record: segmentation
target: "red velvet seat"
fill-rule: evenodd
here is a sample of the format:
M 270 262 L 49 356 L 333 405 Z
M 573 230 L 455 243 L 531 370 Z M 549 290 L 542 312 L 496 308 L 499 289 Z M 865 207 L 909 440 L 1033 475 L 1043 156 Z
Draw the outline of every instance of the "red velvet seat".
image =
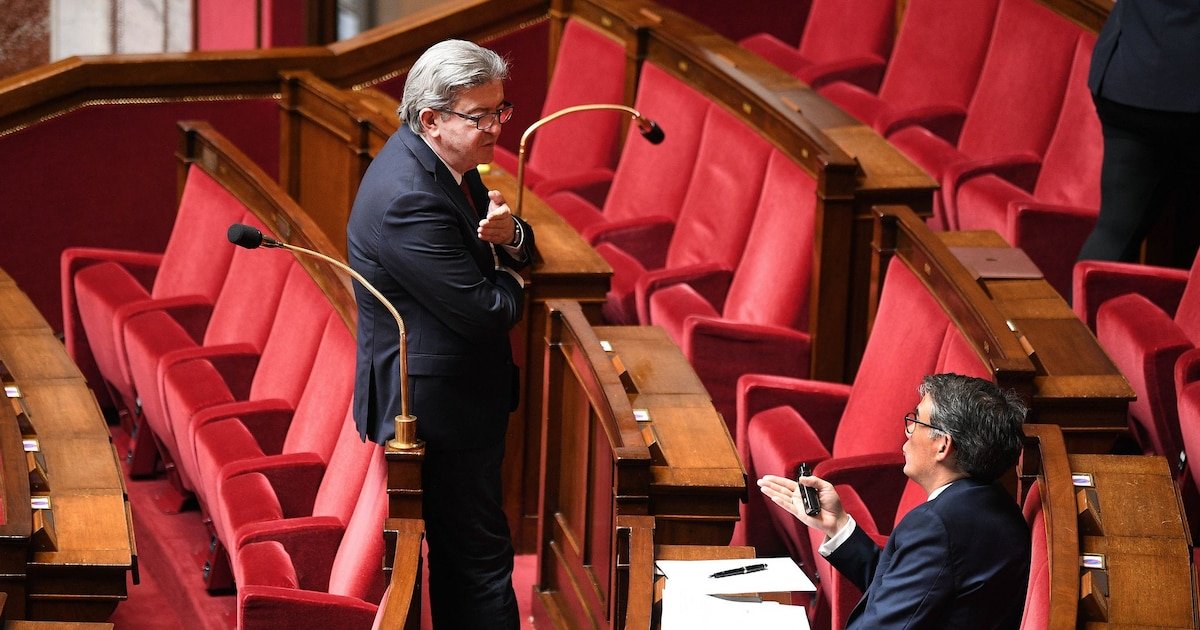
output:
M 1049 542 L 1039 484 L 1030 488 L 1023 507 L 1023 512 L 1031 533 L 1031 564 L 1021 628 L 1035 630 L 1047 628 L 1050 614 L 1050 585 Z
M 739 43 L 814 87 L 834 81 L 847 81 L 873 92 L 878 89 L 891 48 L 895 13 L 895 0 L 861 0 L 854 2 L 839 0 L 813 0 L 798 47 L 788 44 L 767 33 L 761 33 L 742 39 Z
M 280 521 L 309 516 L 329 516 L 339 519 L 344 526 L 348 522 L 361 489 L 371 458 L 379 456 L 380 447 L 372 442 L 364 442 L 359 435 L 351 412 L 348 408 L 335 446 L 327 462 L 315 453 L 288 453 L 232 463 L 224 471 L 217 488 L 217 500 L 221 505 L 213 524 L 217 537 L 227 549 L 239 549 L 246 538 L 265 528 L 278 527 Z
M 657 115 L 663 126 L 664 141 L 656 146 L 639 137 L 635 127 L 629 130 L 608 194 L 602 205 L 590 200 L 578 191 L 563 190 L 543 196 L 546 202 L 592 244 L 608 224 L 617 226 L 651 217 L 674 220 L 678 215 L 690 183 L 706 115 L 712 105 L 710 101 L 691 87 L 650 63 L 644 63 L 640 75 L 636 109 L 653 118 Z
M 61 257 L 61 284 L 65 341 L 68 352 L 103 399 L 105 392 L 98 384 L 106 382 L 116 398 L 113 402 L 132 412 L 136 411 L 136 396 L 125 359 L 124 324 L 131 317 L 143 311 L 165 309 L 189 331 L 202 331 L 226 277 L 233 250 L 220 244 L 228 225 L 244 216 L 247 208 L 202 170 L 194 167 L 188 173 L 170 238 L 162 254 L 89 248 L 68 248 Z
M 1063 295 L 1069 295 L 1072 269 L 1084 242 L 1094 227 L 1100 199 L 1100 171 L 1103 148 L 1101 129 L 1086 82 L 1095 36 L 1084 32 L 1078 41 L 1061 111 L 1032 191 L 1027 192 L 1001 177 L 983 170 L 974 177 L 960 181 L 954 199 L 946 198 L 946 214 L 961 230 L 991 229 L 1003 235 L 1010 244 L 1026 251 L 1052 285 Z
M 167 463 L 178 461 L 178 449 L 172 428 L 167 419 L 160 388 L 162 372 L 177 361 L 194 358 L 199 355 L 241 355 L 258 356 L 263 349 L 276 314 L 276 309 L 289 268 L 297 265 L 294 258 L 286 256 L 263 256 L 258 251 L 235 250 L 223 287 L 213 306 L 212 315 L 203 331 L 203 337 L 198 339 L 164 311 L 143 311 L 129 318 L 123 329 L 130 374 L 141 405 L 146 424 L 152 430 Z M 241 221 L 263 228 L 253 215 L 246 214 Z M 143 449 L 146 442 L 139 439 L 138 447 Z
M 252 464 L 243 463 L 232 467 L 235 462 L 260 461 L 269 456 L 283 454 L 310 453 L 328 462 L 336 444 L 353 391 L 356 344 L 354 338 L 339 317 L 329 319 L 304 390 L 293 411 L 284 401 L 258 401 L 254 412 L 236 406 L 207 408 L 193 419 L 196 463 L 195 490 L 214 522 L 222 518 L 221 503 L 217 501 L 218 489 L 225 478 Z
M 1047 147 L 1059 114 L 1081 28 L 1034 0 L 1001 0 L 984 64 L 957 143 L 953 144 L 923 127 L 915 126 L 904 127 L 888 135 L 888 139 L 942 184 L 935 198 L 933 224 L 944 229 L 957 229 L 954 218 L 945 216 L 945 199 L 954 199 L 958 182 L 981 169 L 1002 173 L 1006 178 L 1027 190 L 1032 189 L 1038 166 Z
M 846 111 L 885 135 L 895 128 L 914 123 L 920 124 L 951 142 L 956 141 L 979 76 L 995 19 L 997 0 L 908 0 L 894 46 L 878 95 L 859 86 L 841 81 L 821 86 L 818 91 Z
M 688 267 L 677 274 L 653 274 L 635 287 L 640 322 L 662 326 L 681 348 L 709 392 L 718 411 L 724 415 L 732 435 L 735 429 L 737 378 L 746 373 L 771 374 L 801 378 L 809 376 L 809 337 L 807 331 L 816 181 L 782 152 L 772 151 L 765 180 L 742 258 L 733 270 L 712 264 Z
M 1147 283 L 1148 293 L 1142 293 L 1137 286 L 1131 286 L 1134 292 L 1119 294 L 1104 301 L 1096 311 L 1095 324 L 1097 339 L 1137 394 L 1137 398 L 1129 405 L 1130 429 L 1145 453 L 1165 455 L 1173 465 L 1177 463 L 1182 447 L 1176 398 L 1175 371 L 1178 358 L 1200 341 L 1200 256 L 1186 277 L 1176 307 L 1169 298 L 1163 302 L 1154 300 L 1156 289 L 1178 277 L 1177 270 L 1164 270 L 1157 283 Z M 1084 261 L 1077 268 L 1077 275 L 1091 269 L 1107 270 L 1110 277 L 1126 269 L 1135 277 L 1152 272 L 1153 268 L 1133 265 Z M 1084 302 L 1095 293 L 1081 296 L 1076 311 L 1088 312 L 1091 308 Z M 1126 276 L 1127 283 L 1133 278 Z
M 713 107 L 708 112 L 693 175 L 677 221 L 649 219 L 609 229 L 597 238 L 596 250 L 613 268 L 613 276 L 603 313 L 609 324 L 631 324 L 637 322 L 636 289 L 639 283 L 652 282 L 656 274 L 672 274 L 700 264 L 732 269 L 740 258 L 753 220 L 771 149 L 768 143 L 723 109 Z
M 281 435 L 292 410 L 298 403 L 310 373 L 321 338 L 333 318 L 340 322 L 326 297 L 302 266 L 294 263 L 286 279 L 276 316 L 261 353 L 238 354 L 201 349 L 176 355 L 171 362 L 159 368 L 159 385 L 168 428 L 175 446 L 174 459 L 185 488 L 192 488 L 198 466 L 195 453 L 195 433 L 205 422 L 232 415 L 255 416 L 265 423 L 273 415 L 281 428 L 273 434 Z M 259 254 L 259 257 L 291 258 L 285 254 Z
M 255 532 L 236 553 L 233 565 L 238 587 L 238 627 L 244 630 L 306 627 L 330 630 L 370 628 L 386 585 L 382 569 L 384 546 L 382 532 L 387 513 L 386 462 L 378 448 L 372 458 L 352 515 L 348 523 L 341 523 L 336 518 L 315 516 L 287 520 L 278 527 Z
M 559 190 L 575 190 L 598 205 L 602 204 L 613 175 L 620 149 L 621 130 L 629 116 L 612 111 L 574 113 L 549 123 L 535 131 L 527 141 L 524 185 L 542 197 Z M 598 103 L 625 104 L 626 55 L 622 43 L 578 20 L 569 19 L 566 23 L 541 113 L 543 117 L 569 106 Z M 517 156 L 497 145 L 494 160 L 515 176 L 517 172 Z M 511 129 L 519 137 L 525 129 Z
M 859 370 L 852 385 L 757 375 L 742 376 L 738 384 L 736 443 L 750 479 L 770 474 L 792 477 L 799 463 L 808 462 L 819 475 L 825 460 L 858 457 L 856 467 L 835 478 L 837 483 L 853 485 L 866 505 L 895 505 L 905 482 L 903 475 L 883 475 L 865 465 L 873 462 L 894 468 L 905 438 L 901 420 L 919 401 L 916 389 L 922 378 L 945 363 L 943 348 L 950 322 L 939 304 L 906 266 L 894 259 L 889 266 L 876 316 Z M 812 567 L 812 554 L 806 529 L 791 517 L 754 493 L 743 507 L 742 517 L 735 529 L 733 544 L 752 544 L 765 554 L 785 552 Z M 891 523 L 893 514 L 876 513 L 875 522 Z

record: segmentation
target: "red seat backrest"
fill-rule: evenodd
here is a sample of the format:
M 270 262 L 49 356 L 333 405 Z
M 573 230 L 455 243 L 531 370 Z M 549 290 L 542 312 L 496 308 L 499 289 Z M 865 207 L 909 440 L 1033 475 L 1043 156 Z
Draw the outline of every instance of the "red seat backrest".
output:
M 1001 0 L 988 50 L 975 93 L 970 103 L 958 146 L 960 151 L 974 158 L 980 158 L 1030 152 L 1041 156 L 1046 149 L 1060 110 L 1081 28 L 1034 0 Z
M 656 146 L 639 137 L 635 126 L 631 126 L 604 208 L 604 220 L 612 221 L 649 216 L 662 216 L 673 219 L 678 216 L 689 186 L 708 110 L 712 107 L 711 102 L 692 88 L 651 63 L 644 63 L 641 71 L 636 108 L 644 115 L 661 123 L 664 134 L 664 141 Z
M 202 345 L 209 346 L 231 343 L 249 343 L 261 352 L 271 330 L 289 271 L 296 263 L 293 256 L 272 252 L 250 250 L 218 242 L 219 247 L 235 250 L 219 296 L 214 304 Z M 256 227 L 269 235 L 269 231 L 252 213 L 246 212 L 241 222 Z
M 1184 334 L 1194 345 L 1200 346 L 1200 253 L 1198 253 L 1189 271 L 1187 283 L 1175 313 L 1174 320 Z
M 1023 507 L 1023 511 L 1026 521 L 1030 528 L 1031 542 L 1031 565 L 1021 628 L 1042 629 L 1047 627 L 1050 610 L 1050 583 L 1048 542 L 1044 512 L 1040 495 L 1040 485 L 1035 484 L 1030 490 Z
M 352 407 L 348 407 L 340 429 L 336 443 L 327 465 L 316 495 L 312 511 L 313 515 L 328 515 L 337 517 L 347 524 L 358 499 L 373 459 L 377 457 L 381 447 L 373 442 L 365 441 L 359 436 L 356 424 L 352 414 Z
M 158 299 L 182 295 L 200 295 L 215 301 L 224 283 L 235 248 L 223 246 L 225 235 L 230 224 L 241 220 L 247 211 L 246 206 L 200 168 L 192 167 L 188 171 L 175 222 L 151 291 L 151 297 Z
M 888 268 L 878 309 L 862 360 L 834 440 L 832 453 L 835 457 L 885 452 L 896 453 L 905 440 L 902 417 L 914 409 L 919 399 L 917 388 L 924 376 L 935 371 L 949 320 L 930 292 L 899 259 L 893 259 Z
M 615 40 L 577 20 L 571 19 L 566 22 L 542 112 L 543 117 L 572 105 L 596 103 L 623 104 L 626 56 L 623 46 Z M 627 117 L 619 112 L 599 111 L 575 113 L 541 127 L 530 138 L 526 166 L 546 178 L 560 178 L 601 168 L 614 169 L 619 151 L 620 131 Z
M 327 322 L 312 370 L 287 432 L 282 452 L 309 452 L 318 454 L 323 461 L 329 461 L 340 427 L 340 421 L 350 404 L 354 385 L 355 371 L 356 341 L 340 317 L 330 317 Z
M 998 0 L 908 0 L 894 49 L 879 92 L 879 97 L 893 107 L 905 109 L 930 105 L 957 105 L 965 110 L 974 92 L 985 56 L 995 17 Z
M 859 0 L 853 3 L 842 0 L 813 0 L 798 48 L 801 56 L 813 63 L 842 60 L 859 56 L 874 55 L 886 60 L 891 50 L 895 11 L 894 0 Z
M 272 398 L 285 400 L 293 405 L 297 404 L 313 365 L 316 353 L 329 319 L 338 317 L 324 294 L 302 266 L 293 262 L 291 270 L 286 279 L 276 316 L 262 353 L 250 387 L 249 400 L 260 400 Z M 287 258 L 286 254 L 262 254 Z
M 760 194 L 771 148 L 768 142 L 722 108 L 712 107 L 708 113 L 695 166 L 667 253 L 666 268 L 676 268 L 699 263 L 714 263 L 728 269 L 736 268 L 746 241 Z
M 1099 122 L 1087 83 L 1087 75 L 1096 38 L 1092 33 L 1082 33 L 1077 43 L 1061 111 L 1043 161 L 1033 195 L 1039 202 L 1098 209 L 1100 201 L 1100 171 L 1103 152 L 1103 139 Z
M 807 330 L 812 264 L 812 251 L 816 196 L 816 182 L 808 173 L 780 151 L 773 150 L 769 159 L 765 181 L 743 255 L 735 271 L 724 305 L 723 317 L 740 322 L 782 326 L 799 330 Z
M 328 593 L 355 597 L 373 604 L 379 603 L 385 588 L 382 569 L 383 559 L 383 540 L 382 531 L 387 512 L 386 460 L 381 449 L 375 449 L 368 467 L 360 495 L 335 556 L 330 574 Z

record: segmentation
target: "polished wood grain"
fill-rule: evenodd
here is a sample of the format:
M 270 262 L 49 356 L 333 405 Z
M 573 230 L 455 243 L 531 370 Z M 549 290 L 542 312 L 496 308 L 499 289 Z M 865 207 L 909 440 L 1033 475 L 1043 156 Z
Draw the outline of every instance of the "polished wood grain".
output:
M 1049 610 L 1047 616 L 1047 630 L 1073 630 L 1076 626 L 1080 596 L 1079 561 L 1080 536 L 1078 530 L 1074 489 L 1071 483 L 1071 472 L 1061 430 L 1057 426 L 1026 423 L 1024 427 L 1025 441 L 1019 466 L 1022 486 L 1019 496 L 1023 500 L 1034 484 L 1039 488 L 1046 530 L 1045 543 L 1049 559 Z
M 136 571 L 136 549 L 120 463 L 95 400 L 63 346 L 28 299 L 21 299 L 20 290 L 5 273 L 0 282 L 3 299 L 0 320 L 0 358 L 7 402 L 0 404 L 0 455 L 3 459 L 4 522 L 0 529 L 0 587 L 7 595 L 4 610 L 6 618 L 100 622 L 108 618 L 118 603 L 126 598 L 126 577 L 131 569 Z M 30 508 L 31 494 L 49 500 L 49 508 Z

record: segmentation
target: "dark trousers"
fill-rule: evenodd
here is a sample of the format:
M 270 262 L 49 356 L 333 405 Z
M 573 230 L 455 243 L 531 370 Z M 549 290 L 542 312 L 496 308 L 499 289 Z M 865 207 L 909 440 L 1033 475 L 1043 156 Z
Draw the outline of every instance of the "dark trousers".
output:
M 1115 260 L 1133 262 L 1138 259 L 1140 244 L 1168 206 L 1174 206 L 1179 213 L 1195 214 L 1200 208 L 1200 114 L 1156 111 L 1124 105 L 1098 96 L 1095 101 L 1104 136 L 1104 153 L 1101 178 L 1101 204 L 1097 225 L 1080 252 L 1079 260 Z M 1171 240 L 1185 240 L 1188 247 L 1194 247 L 1194 240 L 1181 234 Z M 1190 252 L 1177 252 L 1175 258 L 1190 261 Z
M 423 504 L 428 550 L 428 581 L 432 620 L 436 630 L 519 629 L 519 617 L 512 581 L 514 554 L 510 533 L 501 502 L 501 466 L 505 447 L 501 444 L 476 449 L 454 450 L 427 449 L 422 471 Z

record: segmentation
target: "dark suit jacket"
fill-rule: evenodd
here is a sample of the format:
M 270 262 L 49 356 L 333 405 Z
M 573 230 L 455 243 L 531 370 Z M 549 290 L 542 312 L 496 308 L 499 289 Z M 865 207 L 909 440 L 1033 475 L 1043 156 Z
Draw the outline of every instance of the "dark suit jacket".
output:
M 864 595 L 850 616 L 846 628 L 1019 628 L 1030 567 L 1030 532 L 1013 498 L 997 486 L 962 478 L 951 485 L 936 498 L 913 509 L 898 524 L 882 550 L 859 528 L 827 558 L 836 569 L 865 591 Z
M 1088 85 L 1093 94 L 1121 104 L 1147 109 L 1180 112 L 1200 112 L 1200 3 L 1195 0 L 1120 0 L 1113 8 L 1097 40 L 1089 73 Z
M 522 316 L 523 292 L 514 278 L 495 270 L 490 246 L 477 237 L 478 217 L 447 168 L 423 140 L 404 125 L 386 144 L 364 174 L 348 223 L 349 263 L 393 303 L 404 320 L 407 329 L 410 412 L 417 417 L 418 435 L 431 448 L 474 448 L 502 442 L 509 410 L 516 407 L 517 388 L 508 331 Z M 354 414 L 360 433 L 377 442 L 387 441 L 394 433 L 393 418 L 399 411 L 398 328 L 392 316 L 369 293 L 355 283 L 358 312 L 358 346 Z M 487 208 L 486 189 L 473 169 L 465 175 L 478 208 Z M 523 223 L 525 260 L 532 260 L 533 230 Z M 522 266 L 497 247 L 501 262 L 515 268 Z

